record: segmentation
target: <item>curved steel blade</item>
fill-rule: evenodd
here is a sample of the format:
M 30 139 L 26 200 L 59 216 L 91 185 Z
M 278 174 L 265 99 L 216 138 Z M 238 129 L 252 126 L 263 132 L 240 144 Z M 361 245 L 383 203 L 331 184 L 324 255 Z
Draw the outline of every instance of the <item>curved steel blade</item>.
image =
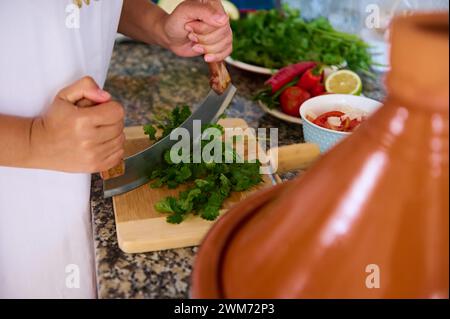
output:
M 122 194 L 128 192 L 149 182 L 149 176 L 153 170 L 162 164 L 164 152 L 172 147 L 177 141 L 171 139 L 167 136 L 150 147 L 137 154 L 125 159 L 125 174 L 119 177 L 104 181 L 104 197 L 106 198 Z M 222 95 L 218 95 L 211 90 L 205 100 L 181 127 L 187 129 L 192 137 L 193 133 L 193 120 L 199 120 L 205 124 L 212 123 L 216 123 L 225 110 L 231 102 L 236 92 L 236 88 L 231 84 Z

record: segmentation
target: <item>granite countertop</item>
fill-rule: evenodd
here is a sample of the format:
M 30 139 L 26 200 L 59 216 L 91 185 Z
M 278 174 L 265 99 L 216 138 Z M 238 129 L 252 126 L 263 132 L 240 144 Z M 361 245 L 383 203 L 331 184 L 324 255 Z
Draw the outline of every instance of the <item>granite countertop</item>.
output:
M 126 110 L 126 126 L 142 125 L 151 121 L 152 115 L 180 104 L 197 105 L 209 91 L 207 66 L 200 58 L 182 59 L 165 50 L 134 42 L 121 42 L 116 44 L 105 88 L 114 98 L 122 103 Z M 92 179 L 91 202 L 95 248 L 95 259 L 97 270 L 98 298 L 188 298 L 191 271 L 197 248 L 195 247 L 140 254 L 126 254 L 119 249 L 117 242 L 113 209 L 111 199 L 102 199 L 102 182 L 96 174 Z M 275 127 L 279 129 L 279 145 L 303 142 L 301 126 L 284 122 L 264 113 L 252 100 L 253 93 L 261 88 L 265 78 L 234 69 L 230 69 L 234 83 L 239 91 L 225 114 L 229 117 L 243 118 L 253 127 L 261 127 L 266 128 Z M 365 81 L 365 95 L 381 101 L 385 95 L 381 89 L 380 76 L 376 79 Z M 296 174 L 287 174 L 284 179 L 292 178 Z

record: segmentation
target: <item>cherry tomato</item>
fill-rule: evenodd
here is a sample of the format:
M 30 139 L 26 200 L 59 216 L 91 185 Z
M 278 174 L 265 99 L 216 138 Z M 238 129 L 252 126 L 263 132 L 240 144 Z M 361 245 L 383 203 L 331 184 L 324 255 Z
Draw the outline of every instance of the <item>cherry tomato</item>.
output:
M 311 97 L 310 93 L 303 89 L 296 86 L 287 88 L 281 95 L 280 100 L 281 107 L 284 113 L 296 117 L 300 117 L 299 111 L 302 104 Z

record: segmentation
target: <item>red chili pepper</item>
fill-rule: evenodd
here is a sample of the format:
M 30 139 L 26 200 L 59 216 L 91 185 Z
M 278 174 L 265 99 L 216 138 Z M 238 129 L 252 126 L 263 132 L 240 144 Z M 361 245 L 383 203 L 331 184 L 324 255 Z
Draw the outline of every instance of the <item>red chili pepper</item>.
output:
M 315 67 L 318 64 L 314 62 L 300 62 L 302 63 L 295 64 L 285 67 L 280 70 L 268 80 L 264 83 L 272 88 L 272 93 L 275 93 L 297 77 L 302 76 L 307 70 Z
M 308 91 L 312 94 L 314 95 L 312 91 L 317 90 L 316 88 L 320 86 L 324 86 L 322 84 L 324 76 L 324 72 L 315 68 L 311 68 L 304 73 L 297 84 L 297 86 L 298 86 Z M 322 91 L 325 91 L 325 87 L 324 90 Z

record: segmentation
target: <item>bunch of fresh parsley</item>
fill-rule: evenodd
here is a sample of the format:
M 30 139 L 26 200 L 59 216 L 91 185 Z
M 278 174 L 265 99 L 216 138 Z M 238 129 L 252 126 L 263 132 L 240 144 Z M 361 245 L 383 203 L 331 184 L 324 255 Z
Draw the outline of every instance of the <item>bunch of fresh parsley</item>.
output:
M 352 70 L 366 74 L 371 74 L 372 58 L 369 52 L 369 45 L 357 36 L 335 30 L 326 18 L 322 17 L 311 21 L 306 21 L 301 18 L 299 11 L 286 7 L 282 10 L 260 11 L 250 14 L 244 19 L 232 21 L 232 26 L 234 33 L 234 50 L 232 55 L 233 59 L 269 68 L 276 69 L 302 61 L 314 61 L 329 65 L 345 65 Z
M 225 163 L 226 152 L 232 152 L 233 158 L 237 158 L 238 154 L 220 140 L 223 157 L 221 163 L 208 162 L 194 163 L 192 153 L 190 163 L 173 164 L 170 158 L 170 150 L 164 154 L 164 164 L 158 169 L 153 171 L 150 177 L 153 181 L 150 187 L 157 188 L 166 187 L 173 189 L 184 184 L 189 185 L 187 189 L 179 193 L 178 197 L 168 197 L 155 204 L 155 208 L 159 212 L 168 214 L 167 221 L 174 224 L 179 224 L 190 214 L 199 215 L 204 219 L 212 221 L 218 217 L 223 203 L 232 193 L 245 191 L 262 182 L 259 162 L 253 163 L 246 161 L 241 162 Z M 160 119 L 158 126 L 148 125 L 143 128 L 150 139 L 155 140 L 156 130 L 158 128 L 163 131 L 163 136 L 168 135 L 174 129 L 183 123 L 191 114 L 189 107 L 185 106 L 181 108 L 177 107 L 171 113 Z M 223 127 L 215 124 L 203 126 L 202 130 L 212 127 L 218 128 L 223 132 Z M 209 140 L 201 141 L 201 149 L 210 142 L 214 137 Z

